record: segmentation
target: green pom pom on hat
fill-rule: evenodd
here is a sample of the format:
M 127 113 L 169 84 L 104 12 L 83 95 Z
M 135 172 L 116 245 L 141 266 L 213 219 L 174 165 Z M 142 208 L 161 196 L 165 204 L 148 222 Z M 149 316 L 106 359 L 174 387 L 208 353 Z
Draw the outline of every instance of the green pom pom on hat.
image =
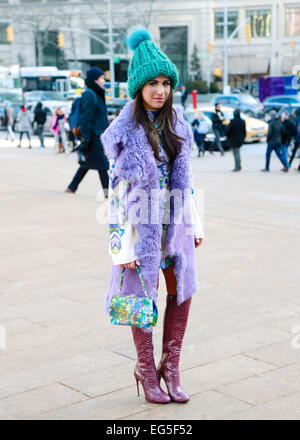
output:
M 135 51 L 128 70 L 128 92 L 130 97 L 134 99 L 139 89 L 152 79 L 159 76 L 165 76 L 170 78 L 172 89 L 175 90 L 178 84 L 178 71 L 175 65 L 171 61 L 155 44 L 152 40 L 151 36 L 148 31 L 142 29 L 134 32 L 128 39 L 128 46 Z

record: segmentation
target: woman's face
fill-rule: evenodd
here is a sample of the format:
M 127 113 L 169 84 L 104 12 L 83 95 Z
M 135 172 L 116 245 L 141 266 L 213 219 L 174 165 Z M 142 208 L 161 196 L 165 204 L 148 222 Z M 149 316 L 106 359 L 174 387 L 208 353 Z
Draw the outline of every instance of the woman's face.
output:
M 171 83 L 169 78 L 164 76 L 160 76 L 153 79 L 144 85 L 141 90 L 143 101 L 144 108 L 147 110 L 157 110 L 161 109 L 167 100 L 170 94 L 171 88 Z

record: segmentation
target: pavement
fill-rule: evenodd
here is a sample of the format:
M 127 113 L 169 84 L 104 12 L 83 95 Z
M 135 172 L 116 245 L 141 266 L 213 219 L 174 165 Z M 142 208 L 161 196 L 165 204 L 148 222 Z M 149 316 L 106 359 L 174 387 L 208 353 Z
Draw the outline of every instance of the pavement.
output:
M 0 132 L 0 391 L 0 419 L 15 419 L 187 420 L 196 419 L 300 419 L 300 273 L 299 269 L 300 253 L 299 241 L 300 229 L 300 175 L 293 170 L 284 174 L 276 156 L 272 157 L 270 173 L 261 173 L 264 163 L 265 143 L 244 146 L 242 152 L 242 173 L 231 173 L 234 161 L 230 152 L 223 157 L 216 153 L 199 159 L 193 151 L 192 164 L 195 190 L 202 189 L 204 194 L 204 216 L 206 237 L 203 246 L 197 250 L 198 291 L 194 296 L 180 364 L 182 386 L 191 396 L 190 403 L 161 405 L 149 403 L 142 396 L 138 398 L 133 373 L 136 356 L 130 329 L 111 325 L 104 311 L 104 296 L 109 284 L 110 266 L 107 226 L 97 222 L 97 216 L 105 204 L 99 200 L 99 184 L 97 172 L 89 172 L 75 195 L 63 193 L 77 167 L 75 154 L 53 154 L 53 138 L 47 138 L 46 149 L 38 149 L 38 140 L 34 140 L 32 149 L 18 148 L 5 140 L 4 132 Z M 160 358 L 165 287 L 161 278 L 158 298 L 159 320 L 154 332 L 155 355 L 157 362 Z

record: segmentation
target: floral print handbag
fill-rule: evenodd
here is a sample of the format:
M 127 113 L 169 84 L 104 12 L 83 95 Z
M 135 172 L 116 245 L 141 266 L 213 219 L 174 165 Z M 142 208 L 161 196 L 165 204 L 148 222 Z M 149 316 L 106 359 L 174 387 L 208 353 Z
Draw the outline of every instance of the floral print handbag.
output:
M 112 297 L 109 310 L 111 323 L 117 325 L 125 325 L 143 328 L 151 327 L 156 325 L 158 317 L 158 313 L 156 305 L 153 299 L 150 298 L 147 293 L 145 283 L 139 267 L 137 265 L 136 269 L 139 275 L 145 297 L 134 296 L 134 294 L 130 295 L 122 295 L 120 294 L 123 283 L 123 279 L 125 270 L 125 266 L 121 273 L 119 293 Z

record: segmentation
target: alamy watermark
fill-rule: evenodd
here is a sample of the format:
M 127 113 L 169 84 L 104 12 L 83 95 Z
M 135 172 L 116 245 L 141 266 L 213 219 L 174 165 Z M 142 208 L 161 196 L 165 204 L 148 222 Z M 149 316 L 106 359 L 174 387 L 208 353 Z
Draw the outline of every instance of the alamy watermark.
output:
M 6 350 L 6 330 L 4 326 L 0 325 L 0 350 Z
M 102 225 L 106 224 L 115 225 L 123 225 L 129 222 L 134 225 L 143 224 L 151 224 L 155 225 L 162 224 L 166 225 L 172 223 L 176 225 L 185 223 L 185 235 L 194 235 L 194 223 L 201 224 L 201 230 L 204 222 L 204 189 L 198 189 L 194 191 L 190 189 L 174 189 L 170 190 L 162 189 L 152 189 L 150 194 L 145 190 L 141 188 L 135 188 L 129 191 L 129 187 L 126 184 L 117 188 L 110 196 L 108 200 L 109 210 L 106 203 L 101 203 L 98 208 L 96 214 L 97 222 Z M 103 202 L 105 198 L 100 190 L 96 197 L 96 201 Z

